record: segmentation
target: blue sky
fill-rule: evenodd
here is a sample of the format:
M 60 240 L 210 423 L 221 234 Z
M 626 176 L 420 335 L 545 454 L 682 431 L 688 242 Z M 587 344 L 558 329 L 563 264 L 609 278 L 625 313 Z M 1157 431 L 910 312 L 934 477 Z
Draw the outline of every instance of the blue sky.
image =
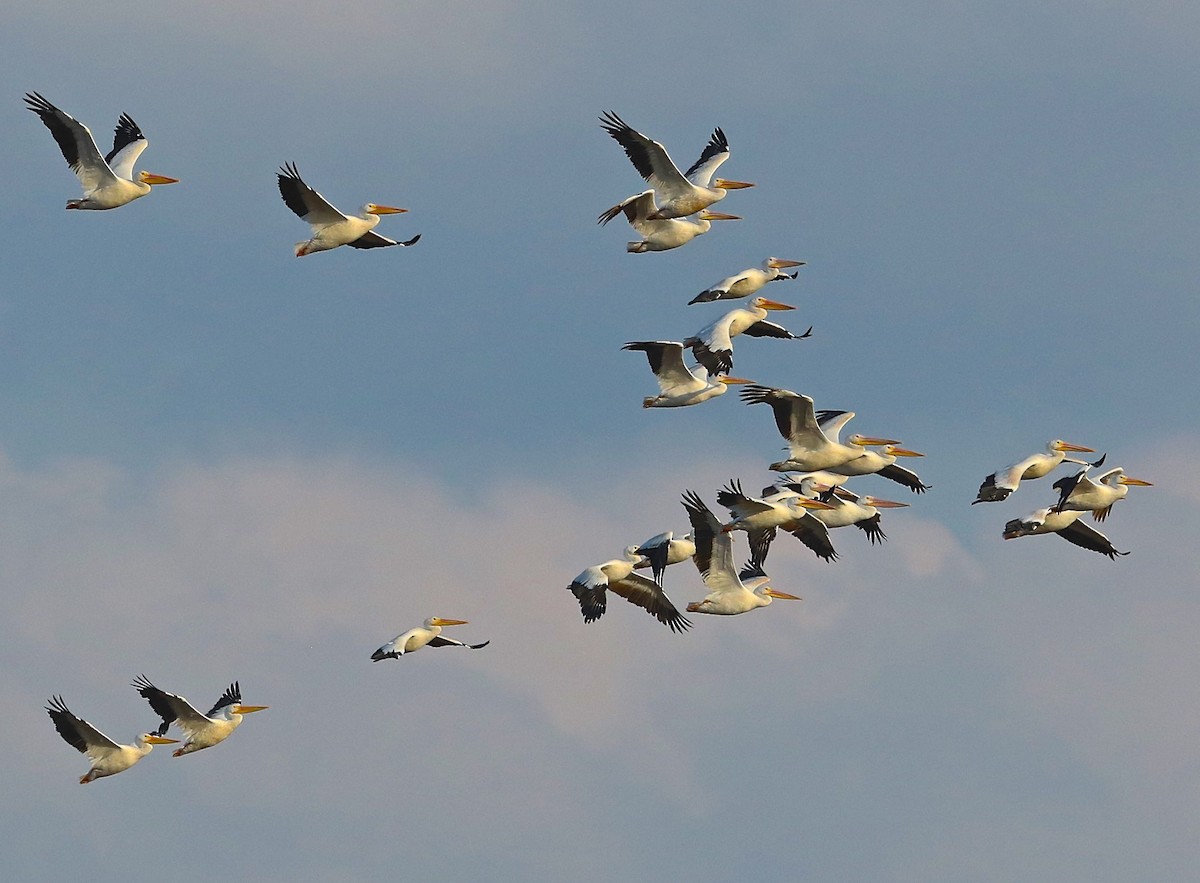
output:
M 10 756 L 0 837 L 17 878 L 194 879 L 223 868 L 233 879 L 347 881 L 396 872 L 449 879 L 1074 880 L 1185 879 L 1199 860 L 1198 772 L 1196 476 L 1179 465 L 1200 443 L 1195 405 L 1198 12 L 1184 4 L 987 3 L 615 4 L 461 3 L 306 5 L 268 3 L 89 7 L 57 2 L 8 11 L 0 72 L 11 90 L 0 141 L 10 169 L 0 282 L 0 574 L 0 741 Z M 681 411 L 642 411 L 654 380 L 625 340 L 684 337 L 711 321 L 720 306 L 684 306 L 702 288 L 769 255 L 808 260 L 799 277 L 767 292 L 800 308 L 781 320 L 811 341 L 738 340 L 735 373 L 858 412 L 852 430 L 902 438 L 933 490 L 885 519 L 884 547 L 838 532 L 836 565 L 781 543 L 769 562 L 777 585 L 806 599 L 735 618 L 702 618 L 682 637 L 623 604 L 589 627 L 564 587 L 576 573 L 663 529 L 684 530 L 683 489 L 709 498 L 731 476 L 760 487 L 782 444 L 767 411 L 726 398 Z M 724 174 L 759 183 L 720 206 L 743 217 L 671 253 L 626 255 L 629 229 L 593 221 L 642 183 L 595 117 L 611 108 L 689 163 L 717 124 L 734 149 Z M 1114 563 L 1050 537 L 1001 542 L 1002 523 L 1050 502 L 1049 480 L 1029 485 L 1004 504 L 969 507 L 982 476 L 1057 437 L 1092 446 L 1156 487 L 1132 491 L 1103 529 L 1129 556 Z M 221 747 L 179 760 L 161 749 L 127 774 L 79 789 L 86 763 L 55 735 L 41 706 L 52 693 L 114 737 L 127 739 L 154 720 L 127 682 L 139 672 L 203 706 L 237 678 L 248 702 L 271 705 Z M 37 90 L 105 137 L 127 111 L 151 140 L 139 166 L 183 181 L 113 213 L 64 213 L 78 186 L 21 93 Z M 384 235 L 423 238 L 413 249 L 291 256 L 306 227 L 278 199 L 274 171 L 287 160 L 343 210 L 370 200 L 411 209 L 382 221 Z M 472 620 L 455 635 L 493 643 L 477 653 L 442 650 L 371 666 L 372 649 L 433 614 Z M 667 590 L 680 605 L 705 593 L 692 567 L 670 569 Z M 881 480 L 859 481 L 859 490 L 902 499 Z

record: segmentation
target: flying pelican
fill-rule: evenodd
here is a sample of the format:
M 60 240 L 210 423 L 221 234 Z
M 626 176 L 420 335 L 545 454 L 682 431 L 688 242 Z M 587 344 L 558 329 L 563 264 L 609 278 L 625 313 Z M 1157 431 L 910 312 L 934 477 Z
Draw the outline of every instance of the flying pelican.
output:
M 626 248 L 628 253 L 643 253 L 669 250 L 686 244 L 696 237 L 709 231 L 713 220 L 740 220 L 739 216 L 706 210 L 701 211 L 696 215 L 697 221 L 689 218 L 655 219 L 650 217 L 655 209 L 654 190 L 648 190 L 630 197 L 603 212 L 598 218 L 599 225 L 605 225 L 619 214 L 624 213 L 628 222 L 644 238 L 639 241 L 628 242 Z
M 671 341 L 633 341 L 625 344 L 621 349 L 645 352 L 650 366 L 658 381 L 661 394 L 643 399 L 643 408 L 661 408 L 690 406 L 724 394 L 729 384 L 748 384 L 754 381 L 725 375 L 711 378 L 700 365 L 691 370 L 683 363 L 683 343 Z
M 1062 478 L 1053 484 L 1054 489 L 1061 491 L 1059 502 L 1053 507 L 1056 512 L 1070 510 L 1091 511 L 1095 521 L 1101 522 L 1106 519 L 1114 503 L 1126 497 L 1129 486 L 1154 486 L 1150 482 L 1126 476 L 1122 467 L 1117 467 L 1107 471 L 1093 479 L 1087 476 L 1088 467 L 1073 475 Z
M 711 375 L 728 373 L 733 366 L 732 338 L 741 334 L 753 337 L 771 337 L 783 339 L 804 339 L 811 336 L 812 327 L 800 335 L 796 335 L 779 325 L 765 321 L 769 311 L 792 310 L 796 307 L 756 296 L 746 308 L 738 308 L 731 310 L 684 341 L 684 345 L 692 348 L 693 355 Z
M 870 495 L 860 496 L 845 488 L 838 487 L 829 489 L 819 498 L 833 508 L 822 510 L 815 510 L 812 515 L 831 529 L 853 525 L 863 531 L 872 544 L 885 542 L 887 538 L 880 525 L 881 517 L 879 509 L 907 507 L 909 504 L 882 499 Z
M 1106 536 L 1078 520 L 1084 512 L 1077 510 L 1069 510 L 1056 513 L 1049 508 L 1041 508 L 1022 518 L 1008 521 L 1004 527 L 1003 536 L 1005 540 L 1031 535 L 1055 533 L 1070 542 L 1083 548 L 1103 554 L 1113 560 L 1119 555 L 1126 555 L 1130 553 L 1117 551 Z
M 708 288 L 689 301 L 689 305 L 720 300 L 740 299 L 756 293 L 769 282 L 798 278 L 797 274 L 782 272 L 784 268 L 804 266 L 806 262 L 770 257 L 764 260 L 761 268 L 749 268 L 726 278 Z
M 420 239 L 420 233 L 407 241 L 396 241 L 373 232 L 380 221 L 379 215 L 405 213 L 407 209 L 369 203 L 365 204 L 357 216 L 347 216 L 332 205 L 301 179 L 294 163 L 282 166 L 277 176 L 279 189 L 284 202 L 296 215 L 311 225 L 313 235 L 310 239 L 296 244 L 295 253 L 297 257 L 346 245 L 361 249 L 394 246 L 411 246 Z
M 1066 452 L 1094 452 L 1094 449 L 1066 442 L 1057 438 L 1048 443 L 1044 452 L 1035 453 L 1009 466 L 988 475 L 981 484 L 976 499 L 973 503 L 1002 501 L 1017 489 L 1022 480 L 1030 480 L 1043 477 L 1064 461 L 1085 465 L 1084 461 L 1065 457 Z M 1103 463 L 1104 456 L 1091 465 L 1097 466 Z
M 391 658 L 397 659 L 406 653 L 414 652 L 426 646 L 438 647 L 449 646 L 465 647 L 472 650 L 484 648 L 490 641 L 474 645 L 469 645 L 440 635 L 442 627 L 465 624 L 469 621 L 432 617 L 425 620 L 422 626 L 411 629 L 397 636 L 393 640 L 377 649 L 371 656 L 373 662 Z
M 67 707 L 61 696 L 55 696 L 50 699 L 46 709 L 57 731 L 68 744 L 87 755 L 92 767 L 79 780 L 80 784 L 86 784 L 98 779 L 119 773 L 131 767 L 148 754 L 156 744 L 172 744 L 178 741 L 150 733 L 140 733 L 133 745 L 119 744 L 108 737 L 87 721 L 74 715 Z
M 826 418 L 822 421 L 814 411 L 812 398 L 784 389 L 752 385 L 742 390 L 741 397 L 747 404 L 766 403 L 772 407 L 779 432 L 789 444 L 789 459 L 771 464 L 770 469 L 781 472 L 811 472 L 831 469 L 863 455 L 863 445 L 899 445 L 897 440 L 859 435 L 857 444 L 847 445 L 836 441 L 842 428 L 856 413 L 849 411 L 821 411 Z
M 615 559 L 587 568 L 577 576 L 567 588 L 573 593 L 579 602 L 585 623 L 590 623 L 599 619 L 606 612 L 606 590 L 611 590 L 637 606 L 641 607 L 675 632 L 683 632 L 691 627 L 690 621 L 683 617 L 667 597 L 661 586 L 653 581 L 633 572 L 634 568 L 644 560 L 637 546 L 627 546 L 623 559 Z
M 709 185 L 716 170 L 729 156 L 728 142 L 721 128 L 715 129 L 699 158 L 685 173 L 680 173 L 663 146 L 631 128 L 617 115 L 610 111 L 600 118 L 603 129 L 621 145 L 638 172 L 651 186 L 660 203 L 659 207 L 648 217 L 652 220 L 682 218 L 702 210 L 725 197 L 728 190 L 752 187 L 750 183 L 718 178 Z
M 656 535 L 645 541 L 635 550 L 637 554 L 642 555 L 645 560 L 635 565 L 635 569 L 650 567 L 652 571 L 652 578 L 660 587 L 663 583 L 663 575 L 666 567 L 690 559 L 695 553 L 696 548 L 692 532 L 676 538 L 673 531 L 667 531 Z
M 36 92 L 26 93 L 25 99 L 28 109 L 37 114 L 52 134 L 69 166 L 79 179 L 83 192 L 83 198 L 68 200 L 66 209 L 103 210 L 117 208 L 149 193 L 154 185 L 177 183 L 177 179 L 142 171 L 134 178 L 133 165 L 148 144 L 139 127 L 127 114 L 122 114 L 114 131 L 113 149 L 103 158 L 89 129 Z
M 683 494 L 683 504 L 688 514 L 696 541 L 696 553 L 693 559 L 707 588 L 711 591 L 702 601 L 688 603 L 687 612 L 723 615 L 734 615 L 769 605 L 773 599 L 802 600 L 797 596 L 778 591 L 769 587 L 769 579 L 759 567 L 751 566 L 739 574 L 733 563 L 731 534 L 722 527 L 720 522 L 702 500 L 692 490 Z M 743 582 L 749 576 L 749 583 Z
M 793 490 L 783 490 L 761 498 L 750 497 L 744 493 L 739 481 L 732 480 L 717 495 L 718 504 L 729 509 L 733 519 L 720 528 L 726 533 L 736 530 L 746 531 L 751 551 L 750 566 L 761 567 L 764 563 L 778 528 L 789 532 L 826 562 L 836 560 L 838 556 L 830 540 L 826 526 L 808 510 L 830 509 L 830 504 L 803 495 Z
M 883 445 L 880 453 L 869 449 L 872 443 L 866 436 L 856 433 L 847 437 L 847 443 L 862 447 L 862 455 L 839 465 L 829 467 L 827 471 L 843 474 L 848 477 L 875 474 L 901 484 L 916 493 L 922 493 L 932 487 L 923 483 L 914 471 L 895 465 L 898 457 L 924 457 L 922 453 L 902 448 L 895 444 Z M 824 427 L 837 425 L 838 430 L 845 424 L 836 422 L 844 414 L 854 415 L 850 412 L 834 411 L 817 412 L 817 421 Z M 840 431 L 834 431 L 832 441 L 839 441 Z M 832 431 L 826 428 L 826 435 Z
M 242 723 L 243 715 L 263 710 L 269 706 L 254 706 L 242 704 L 239 682 L 233 682 L 206 715 L 199 712 L 185 699 L 157 688 L 143 675 L 139 675 L 131 684 L 163 720 L 156 735 L 163 735 L 171 723 L 175 723 L 187 736 L 187 740 L 181 748 L 173 752 L 173 756 L 177 757 L 211 747 L 225 740 Z

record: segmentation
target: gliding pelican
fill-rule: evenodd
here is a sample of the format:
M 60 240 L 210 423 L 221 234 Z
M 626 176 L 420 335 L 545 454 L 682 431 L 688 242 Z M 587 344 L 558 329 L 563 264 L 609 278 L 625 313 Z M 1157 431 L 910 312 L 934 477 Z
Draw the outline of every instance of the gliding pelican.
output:
M 1044 452 L 1039 452 L 987 476 L 981 484 L 977 494 L 977 499 L 971 503 L 1002 501 L 1017 489 L 1022 480 L 1030 480 L 1043 477 L 1064 461 L 1087 465 L 1082 461 L 1064 457 L 1066 452 L 1094 452 L 1094 449 L 1069 443 L 1056 438 L 1048 443 Z M 1091 465 L 1098 466 L 1105 460 L 1103 456 Z
M 178 183 L 177 179 L 142 171 L 134 178 L 133 165 L 148 144 L 139 127 L 127 114 L 122 114 L 114 131 L 113 150 L 102 157 L 89 129 L 36 92 L 30 92 L 25 97 L 28 109 L 37 114 L 52 134 L 69 166 L 79 179 L 83 190 L 83 198 L 68 200 L 66 209 L 107 210 L 122 206 L 151 192 L 152 186 Z
M 377 649 L 371 656 L 372 661 L 379 661 L 390 658 L 397 659 L 406 653 L 414 652 L 426 646 L 438 647 L 449 646 L 465 647 L 472 650 L 484 648 L 490 641 L 474 645 L 469 645 L 440 635 L 442 627 L 465 624 L 469 621 L 431 617 L 424 621 L 423 626 L 411 629 L 397 636 L 393 640 Z
M 139 733 L 134 745 L 116 743 L 85 720 L 76 716 L 69 710 L 60 696 L 50 698 L 46 709 L 56 729 L 65 741 L 80 752 L 86 754 L 91 762 L 91 769 L 79 779 L 80 784 L 87 784 L 99 778 L 110 776 L 128 769 L 149 754 L 155 744 L 172 744 L 178 741 L 150 733 Z
M 240 725 L 245 714 L 265 710 L 268 706 L 252 706 L 242 704 L 239 684 L 235 682 L 226 690 L 206 715 L 200 713 L 185 699 L 157 688 L 143 675 L 139 675 L 131 685 L 148 701 L 154 711 L 163 719 L 156 735 L 163 735 L 171 723 L 175 723 L 187 736 L 186 743 L 172 754 L 176 757 L 202 750 L 222 742 Z
M 754 381 L 728 376 L 710 377 L 700 365 L 690 370 L 683 361 L 683 343 L 671 341 L 635 341 L 624 344 L 622 350 L 644 351 L 661 390 L 659 396 L 643 398 L 643 408 L 653 408 L 680 407 L 694 405 L 725 393 L 729 384 L 748 384 Z
M 643 253 L 669 250 L 684 245 L 696 237 L 709 231 L 713 220 L 739 220 L 739 216 L 705 210 L 698 213 L 695 220 L 690 218 L 652 219 L 651 216 L 655 209 L 654 190 L 648 190 L 635 195 L 608 209 L 598 217 L 598 224 L 605 225 L 623 211 L 629 224 L 644 237 L 641 241 L 628 242 L 626 248 L 628 253 Z
M 739 481 L 732 480 L 717 495 L 718 504 L 728 508 L 733 519 L 720 529 L 725 533 L 740 529 L 746 532 L 751 551 L 750 566 L 761 567 L 764 563 L 778 528 L 789 532 L 826 562 L 836 560 L 838 556 L 830 540 L 826 525 L 808 510 L 830 509 L 829 504 L 792 490 L 777 491 L 761 498 L 750 497 L 744 493 Z
M 614 559 L 586 569 L 577 576 L 567 588 L 573 593 L 579 602 L 585 623 L 590 623 L 599 619 L 606 612 L 606 589 L 612 591 L 645 610 L 674 632 L 683 632 L 691 627 L 691 623 L 679 613 L 659 585 L 653 581 L 633 572 L 634 568 L 644 560 L 637 546 L 627 546 L 622 559 Z
M 766 299 L 760 296 L 753 299 L 746 308 L 738 308 L 731 310 L 684 341 L 682 345 L 691 347 L 693 355 L 711 375 L 727 373 L 732 370 L 733 360 L 732 338 L 741 334 L 753 337 L 772 337 L 782 339 L 805 339 L 812 335 L 812 327 L 800 335 L 796 335 L 779 325 L 765 321 L 769 311 L 794 310 L 793 306 Z
M 650 220 L 681 218 L 695 213 L 724 198 L 728 190 L 752 187 L 753 184 L 719 178 L 709 185 L 715 171 L 729 156 L 728 142 L 721 128 L 715 129 L 700 157 L 685 173 L 680 173 L 663 146 L 629 127 L 619 116 L 610 111 L 600 118 L 603 129 L 621 145 L 638 172 L 651 186 L 660 204 L 658 208 L 648 216 Z
M 652 578 L 660 587 L 663 583 L 663 575 L 666 567 L 690 559 L 695 553 L 695 543 L 691 532 L 676 538 L 673 531 L 666 531 L 646 540 L 636 549 L 636 553 L 644 557 L 644 561 L 635 565 L 635 569 L 650 567 L 652 571 Z
M 1087 467 L 1072 476 L 1061 478 L 1052 485 L 1060 494 L 1059 502 L 1053 507 L 1056 512 L 1070 510 L 1091 511 L 1095 521 L 1101 522 L 1106 519 L 1114 503 L 1126 497 L 1129 486 L 1154 486 L 1150 482 L 1126 476 L 1122 467 L 1111 469 L 1093 479 L 1087 476 Z
M 369 203 L 365 204 L 358 216 L 347 216 L 337 209 L 301 179 L 294 164 L 285 164 L 277 176 L 280 193 L 286 205 L 299 217 L 310 224 L 313 234 L 309 240 L 295 244 L 295 253 L 298 257 L 346 245 L 360 249 L 394 246 L 411 246 L 420 239 L 420 233 L 407 241 L 396 241 L 373 232 L 383 214 L 406 213 L 407 209 Z
M 722 280 L 699 294 L 690 301 L 689 305 L 720 300 L 738 299 L 754 294 L 769 282 L 798 278 L 796 273 L 790 274 L 781 271 L 785 268 L 804 266 L 805 262 L 770 257 L 764 260 L 761 268 L 749 268 Z
M 1086 549 L 1100 553 L 1114 560 L 1116 556 L 1124 556 L 1130 553 L 1117 551 L 1106 536 L 1078 520 L 1083 511 L 1071 510 L 1056 513 L 1049 508 L 1041 508 L 1023 518 L 1010 520 L 1004 527 L 1003 536 L 1005 540 L 1032 535 L 1056 533 L 1069 542 Z

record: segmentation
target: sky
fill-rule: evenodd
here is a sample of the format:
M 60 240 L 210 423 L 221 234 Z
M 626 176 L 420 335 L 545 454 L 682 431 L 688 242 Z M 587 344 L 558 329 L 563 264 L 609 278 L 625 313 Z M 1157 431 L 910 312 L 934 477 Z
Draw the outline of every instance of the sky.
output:
M 8 759 L 0 839 L 13 879 L 343 881 L 394 875 L 452 880 L 948 881 L 1188 879 L 1200 859 L 1200 728 L 1197 475 L 1180 463 L 1200 446 L 1196 376 L 1200 10 L 1183 2 L 659 3 L 446 2 L 110 4 L 104 9 L 54 1 L 7 10 L 0 79 L 9 86 L 0 144 L 11 171 L 0 229 L 0 522 L 0 743 Z M 835 531 L 840 560 L 828 565 L 784 536 L 768 561 L 775 587 L 804 597 L 737 617 L 701 617 L 680 636 L 618 599 L 590 626 L 565 588 L 577 572 L 661 531 L 687 529 L 679 495 L 691 488 L 710 502 L 731 477 L 760 488 L 782 445 L 769 411 L 728 396 L 690 409 L 642 410 L 655 381 L 626 340 L 684 338 L 714 319 L 722 305 L 685 305 L 699 290 L 770 255 L 807 261 L 797 278 L 763 292 L 799 308 L 774 317 L 809 341 L 737 340 L 734 373 L 858 413 L 850 430 L 898 438 L 927 457 L 913 462 L 932 490 L 919 497 L 875 477 L 851 486 L 913 505 L 885 515 L 886 545 Z M 596 119 L 610 108 L 689 164 L 716 125 L 733 148 L 722 174 L 758 183 L 718 206 L 741 216 L 674 252 L 627 255 L 630 228 L 594 218 L 644 184 Z M 1101 528 L 1127 556 L 1114 562 L 1051 537 L 1001 541 L 1003 523 L 1053 501 L 1050 479 L 1028 484 L 1004 504 L 969 506 L 982 477 L 1055 439 L 1091 446 L 1154 488 L 1134 488 Z M 221 746 L 177 760 L 161 748 L 128 773 L 79 788 L 86 761 L 56 735 L 42 707 L 52 694 L 119 741 L 157 723 L 128 682 L 139 673 L 206 708 L 236 679 L 248 703 L 268 705 Z M 135 118 L 151 142 L 138 167 L 182 179 L 114 212 L 63 212 L 79 186 L 21 95 L 34 89 L 91 127 L 103 147 L 120 112 Z M 279 200 L 274 171 L 286 161 L 343 210 L 371 201 L 409 208 L 377 229 L 416 247 L 292 256 L 307 229 Z M 470 620 L 451 633 L 485 650 L 435 650 L 372 665 L 370 651 L 430 615 Z M 666 591 L 680 607 L 705 593 L 692 566 L 667 571 Z

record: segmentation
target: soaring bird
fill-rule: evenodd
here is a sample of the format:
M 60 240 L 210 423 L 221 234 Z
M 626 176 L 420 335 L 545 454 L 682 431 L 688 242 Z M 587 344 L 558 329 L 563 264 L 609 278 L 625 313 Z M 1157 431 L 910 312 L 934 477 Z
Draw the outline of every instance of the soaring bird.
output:
M 656 208 L 654 190 L 649 190 L 629 197 L 603 212 L 598 218 L 598 223 L 603 226 L 623 212 L 628 222 L 644 239 L 628 242 L 625 250 L 630 253 L 639 253 L 665 251 L 682 246 L 698 236 L 708 232 L 713 220 L 740 220 L 739 216 L 706 210 L 700 211 L 696 216 L 696 221 L 689 217 L 662 219 L 652 217 Z
M 868 437 L 856 433 L 846 437 L 849 444 L 859 446 L 862 450 L 861 455 L 838 465 L 828 467 L 828 471 L 845 475 L 849 477 L 875 474 L 901 484 L 916 493 L 922 493 L 932 487 L 923 483 L 915 472 L 895 464 L 898 457 L 924 457 L 922 453 L 899 447 L 895 444 L 882 445 L 879 453 L 870 449 L 873 445 Z M 853 416 L 852 412 L 830 410 L 817 412 L 818 422 L 834 442 L 840 441 L 840 428 L 845 424 L 837 422 L 845 415 Z
M 425 620 L 423 626 L 413 628 L 397 636 L 393 640 L 377 649 L 370 658 L 375 662 L 391 658 L 397 659 L 406 653 L 414 652 L 426 646 L 438 647 L 449 646 L 465 647 L 472 650 L 484 648 L 490 641 L 474 645 L 467 644 L 441 636 L 442 627 L 467 624 L 466 620 L 446 619 L 434 616 Z
M 726 278 L 704 290 L 690 301 L 689 305 L 720 300 L 740 299 L 756 293 L 769 282 L 793 279 L 797 277 L 796 273 L 789 274 L 782 271 L 786 268 L 803 266 L 806 262 L 770 257 L 764 260 L 761 268 L 749 268 Z
M 602 128 L 621 145 L 638 172 L 650 185 L 658 199 L 658 208 L 649 216 L 651 220 L 682 218 L 700 211 L 725 197 L 728 190 L 752 187 L 749 183 L 718 178 L 709 185 L 716 170 L 730 155 L 726 137 L 720 128 L 715 129 L 699 158 L 685 173 L 680 173 L 662 145 L 631 128 L 617 115 L 610 111 L 600 117 Z
M 1060 492 L 1059 502 L 1052 508 L 1057 512 L 1072 510 L 1091 511 L 1095 521 L 1101 522 L 1106 519 L 1114 503 L 1126 497 L 1129 486 L 1154 486 L 1150 482 L 1126 476 L 1122 467 L 1112 468 L 1093 479 L 1087 475 L 1088 466 L 1074 475 L 1061 478 L 1052 487 Z
M 1085 465 L 1084 461 L 1065 457 L 1067 452 L 1094 452 L 1094 449 L 1066 442 L 1060 439 L 1048 441 L 1045 451 L 1035 453 L 1009 466 L 988 475 L 981 484 L 976 499 L 973 503 L 1002 501 L 1017 489 L 1022 480 L 1030 480 L 1043 477 L 1064 461 Z M 1091 465 L 1097 466 L 1103 463 L 1104 456 Z
M 239 682 L 234 682 L 222 695 L 207 714 L 201 714 L 185 699 L 157 688 L 143 675 L 139 675 L 131 685 L 148 701 L 152 708 L 163 720 L 156 735 L 163 735 L 171 723 L 175 723 L 187 737 L 186 743 L 172 754 L 177 757 L 211 747 L 225 740 L 242 723 L 243 715 L 263 710 L 269 706 L 255 706 L 242 704 Z
M 585 623 L 591 623 L 603 616 L 606 610 L 606 590 L 610 590 L 645 610 L 674 632 L 683 632 L 691 627 L 691 623 L 679 613 L 659 584 L 632 571 L 644 560 L 637 546 L 627 546 L 623 557 L 586 568 L 567 587 L 579 601 Z
M 907 507 L 909 504 L 882 499 L 870 495 L 860 496 L 842 486 L 829 489 L 819 497 L 833 508 L 812 511 L 811 515 L 831 529 L 853 525 L 863 531 L 872 544 L 884 542 L 887 538 L 880 525 L 881 517 L 879 509 Z
M 380 221 L 380 215 L 404 213 L 407 209 L 366 202 L 357 216 L 346 216 L 302 180 L 294 164 L 285 164 L 277 175 L 279 189 L 284 202 L 294 213 L 312 226 L 312 237 L 295 245 L 295 253 L 297 257 L 346 245 L 361 249 L 395 246 L 411 246 L 420 239 L 420 233 L 407 241 L 396 241 L 373 232 Z
M 154 733 L 140 733 L 132 745 L 121 744 L 112 740 L 87 721 L 74 715 L 65 704 L 61 696 L 55 696 L 50 699 L 46 709 L 56 729 L 65 741 L 89 758 L 92 767 L 79 780 L 80 784 L 87 784 L 97 779 L 113 775 L 131 767 L 148 754 L 156 744 L 173 744 L 179 740 L 166 738 Z
M 691 532 L 676 538 L 673 531 L 666 531 L 644 541 L 635 551 L 645 559 L 635 565 L 635 569 L 651 568 L 653 579 L 660 587 L 663 583 L 663 575 L 666 567 L 689 559 L 695 554 L 696 546 Z
M 804 339 L 811 336 L 812 327 L 802 334 L 796 335 L 779 325 L 765 321 L 769 311 L 792 310 L 796 307 L 756 296 L 747 307 L 732 309 L 684 341 L 684 346 L 691 347 L 693 355 L 711 375 L 727 373 L 732 370 L 733 360 L 732 338 L 741 334 L 753 337 L 772 337 L 782 339 Z
M 826 562 L 836 560 L 838 556 L 829 538 L 827 527 L 808 510 L 830 509 L 829 504 L 803 495 L 793 490 L 784 490 L 759 498 L 747 496 L 738 480 L 732 480 L 716 494 L 718 504 L 729 509 L 732 519 L 720 529 L 726 533 L 737 530 L 746 531 L 751 553 L 749 564 L 755 567 L 762 567 L 779 528 L 793 535 Z
M 802 600 L 798 597 L 769 587 L 769 579 L 760 567 L 751 565 L 739 573 L 734 566 L 732 550 L 732 537 L 702 500 L 692 490 L 683 494 L 683 504 L 687 512 L 696 540 L 696 552 L 693 559 L 709 592 L 705 599 L 687 604 L 687 612 L 723 615 L 735 615 L 769 605 L 773 599 Z
M 1026 536 L 1056 533 L 1064 539 L 1080 547 L 1103 554 L 1113 560 L 1118 556 L 1128 555 L 1130 553 L 1117 551 L 1107 537 L 1078 519 L 1083 513 L 1077 510 L 1071 510 L 1056 512 L 1049 508 L 1041 508 L 1022 518 L 1008 521 L 1004 527 L 1003 536 L 1005 540 Z
M 752 385 L 741 391 L 741 398 L 748 404 L 767 403 L 773 410 L 778 430 L 789 446 L 789 459 L 771 464 L 770 469 L 781 472 L 812 472 L 831 469 L 863 456 L 863 445 L 898 445 L 898 440 L 860 435 L 856 444 L 847 445 L 837 441 L 841 428 L 856 415 L 851 411 L 814 411 L 812 398 L 786 389 Z
M 679 407 L 694 405 L 725 393 L 730 384 L 748 384 L 752 381 L 727 375 L 712 377 L 700 366 L 689 370 L 683 360 L 683 344 L 675 341 L 634 341 L 625 344 L 621 349 L 644 352 L 659 384 L 660 395 L 643 398 L 643 408 L 656 408 Z
M 102 156 L 88 127 L 55 106 L 37 92 L 30 92 L 24 98 L 29 110 L 36 113 L 52 134 L 69 166 L 79 179 L 83 192 L 83 198 L 68 200 L 66 209 L 103 210 L 117 208 L 149 193 L 154 185 L 177 183 L 177 179 L 142 171 L 134 178 L 133 166 L 148 143 L 137 124 L 126 114 L 122 114 L 115 128 L 113 148 L 106 156 Z

